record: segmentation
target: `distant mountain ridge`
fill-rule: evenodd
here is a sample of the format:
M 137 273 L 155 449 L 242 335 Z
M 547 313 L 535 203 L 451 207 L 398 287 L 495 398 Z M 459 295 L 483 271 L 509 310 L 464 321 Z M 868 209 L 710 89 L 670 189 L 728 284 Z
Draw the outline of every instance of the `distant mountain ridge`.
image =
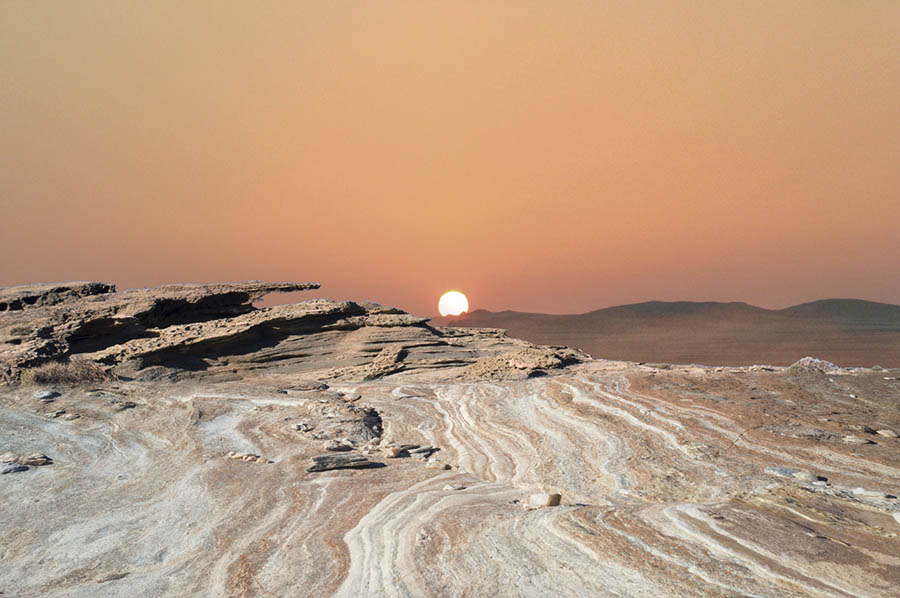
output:
M 501 328 L 513 336 L 542 344 L 567 345 L 581 349 L 598 357 L 636 361 L 662 361 L 676 363 L 700 363 L 712 365 L 745 365 L 756 363 L 787 365 L 806 355 L 814 355 L 842 365 L 900 365 L 900 306 L 858 299 L 825 299 L 772 310 L 740 302 L 653 301 L 609 307 L 580 314 L 561 315 L 523 312 L 476 310 L 463 316 L 438 320 L 434 323 L 451 326 Z

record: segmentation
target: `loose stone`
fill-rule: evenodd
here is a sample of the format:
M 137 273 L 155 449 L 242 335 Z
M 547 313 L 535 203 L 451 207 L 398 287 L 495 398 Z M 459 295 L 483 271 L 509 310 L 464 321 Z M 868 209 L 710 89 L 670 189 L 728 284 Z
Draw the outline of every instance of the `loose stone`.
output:
M 21 472 L 29 470 L 29 466 L 18 464 L 12 463 L 8 463 L 0 467 L 0 474 L 4 474 Z
M 535 508 L 558 506 L 561 501 L 561 495 L 557 493 L 537 493 L 531 495 L 528 502 L 528 506 Z
M 885 494 L 879 491 L 866 489 L 861 487 L 857 487 L 852 490 L 852 493 L 857 496 L 876 498 L 884 498 Z
M 16 462 L 22 465 L 37 466 L 52 464 L 52 459 L 44 454 L 34 453 L 33 454 L 25 455 L 18 458 Z
M 362 468 L 367 467 L 373 463 L 360 454 L 346 453 L 348 454 L 342 454 L 324 455 L 313 457 L 313 465 L 306 469 L 309 472 L 318 472 L 336 469 L 357 468 Z
M 349 451 L 353 449 L 353 443 L 346 439 L 336 439 L 325 442 L 323 446 L 324 450 L 333 451 Z

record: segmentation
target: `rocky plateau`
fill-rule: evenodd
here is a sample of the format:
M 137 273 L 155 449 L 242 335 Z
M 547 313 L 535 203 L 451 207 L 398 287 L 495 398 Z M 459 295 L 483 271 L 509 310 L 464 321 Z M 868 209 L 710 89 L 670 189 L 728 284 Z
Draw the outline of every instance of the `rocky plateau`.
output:
M 260 309 L 254 306 L 265 294 L 318 288 L 313 282 L 181 285 L 117 292 L 112 284 L 79 282 L 0 288 L 0 596 L 361 596 L 894 597 L 900 592 L 900 369 L 844 367 L 808 357 L 789 367 L 676 365 L 602 360 L 566 347 L 543 347 L 509 337 L 501 330 L 431 326 L 428 320 L 372 303 L 318 299 Z

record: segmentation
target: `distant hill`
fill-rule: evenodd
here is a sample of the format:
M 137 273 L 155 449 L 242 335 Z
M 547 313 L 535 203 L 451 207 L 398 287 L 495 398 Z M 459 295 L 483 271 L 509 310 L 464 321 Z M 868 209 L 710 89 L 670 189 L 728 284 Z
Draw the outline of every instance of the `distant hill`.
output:
M 900 306 L 854 299 L 825 299 L 778 310 L 770 310 L 739 302 L 668 302 L 654 301 L 606 308 L 582 314 L 557 315 L 508 311 L 496 312 L 477 310 L 463 316 L 434 320 L 439 325 L 498 328 L 506 329 L 510 335 L 541 344 L 566 345 L 581 349 L 596 357 L 637 361 L 726 365 L 770 364 L 787 365 L 808 354 L 843 365 L 900 367 Z

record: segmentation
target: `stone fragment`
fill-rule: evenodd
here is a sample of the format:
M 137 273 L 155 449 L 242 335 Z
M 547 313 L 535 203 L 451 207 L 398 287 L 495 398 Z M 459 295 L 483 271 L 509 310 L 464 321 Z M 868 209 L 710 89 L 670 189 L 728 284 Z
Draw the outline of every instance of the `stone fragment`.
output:
M 793 473 L 792 476 L 793 478 L 803 482 L 812 483 L 818 481 L 818 477 L 810 472 L 801 470 Z
M 860 438 L 854 435 L 847 435 L 842 438 L 843 442 L 850 444 L 876 444 L 872 441 L 867 439 Z
M 528 506 L 535 508 L 558 506 L 561 500 L 561 495 L 557 493 L 538 493 L 530 495 L 528 502 Z
M 293 428 L 294 430 L 304 432 L 309 432 L 315 427 L 306 422 L 302 422 L 294 425 Z
M 803 471 L 795 468 L 785 467 L 766 467 L 764 472 L 781 477 L 787 477 L 791 478 L 795 474 Z
M 356 393 L 351 393 L 353 394 L 347 394 L 343 396 L 344 400 L 351 402 L 355 402 L 360 400 L 362 398 L 360 394 Z
M 383 348 L 369 364 L 364 367 L 365 377 L 368 380 L 379 378 L 396 372 L 402 370 L 405 366 L 402 362 L 408 352 L 401 346 L 389 346 Z
M 64 420 L 68 421 L 72 421 L 80 418 L 81 416 L 78 414 L 73 414 L 68 414 L 63 417 Z
M 443 487 L 444 492 L 445 491 L 457 491 L 465 489 L 465 486 L 460 484 L 448 484 Z
M 888 429 L 883 429 L 879 430 L 875 430 L 877 434 L 888 438 L 898 438 L 898 433 L 892 430 Z
M 399 447 L 389 447 L 385 449 L 385 456 L 389 458 L 397 458 L 401 457 L 404 451 Z
M 852 493 L 856 496 L 866 497 L 871 498 L 885 498 L 885 493 L 876 490 L 872 490 L 861 487 L 857 487 L 852 490 Z
M 337 469 L 356 468 L 363 468 L 373 464 L 367 458 L 359 454 L 351 453 L 345 453 L 343 454 L 332 454 L 313 457 L 313 465 L 306 469 L 309 472 L 318 472 Z
M 328 389 L 328 385 L 320 382 L 313 381 L 311 382 L 299 382 L 292 385 L 291 388 L 298 391 L 305 391 L 309 392 L 314 391 L 323 391 Z
M 52 459 L 45 455 L 37 453 L 31 453 L 33 454 L 24 455 L 18 458 L 15 462 L 22 465 L 37 466 L 52 464 Z
M 0 463 L 16 462 L 18 455 L 11 452 L 7 452 L 0 455 Z
M 58 418 L 66 413 L 67 412 L 63 409 L 52 412 L 49 415 L 50 418 Z
M 439 450 L 435 447 L 431 446 L 416 447 L 418 448 L 406 449 L 410 457 L 422 459 L 426 459 L 432 455 L 435 452 Z
M 325 442 L 323 446 L 324 450 L 333 451 L 349 451 L 353 449 L 353 444 L 350 440 L 346 439 L 336 439 Z
M 59 392 L 48 390 L 41 390 L 33 392 L 33 397 L 42 401 L 49 402 L 58 397 L 61 396 Z
M 821 372 L 823 373 L 832 370 L 841 369 L 832 362 L 808 356 L 802 358 L 790 366 L 788 369 L 815 372 Z
M 271 462 L 258 455 L 250 453 L 237 453 L 231 450 L 227 455 L 230 459 L 240 460 L 248 462 Z
M 0 467 L 0 474 L 4 474 L 21 472 L 29 470 L 29 466 L 13 463 L 6 463 Z
M 429 459 L 426 466 L 432 469 L 443 470 L 448 470 L 452 468 L 449 464 L 439 461 L 435 459 Z

